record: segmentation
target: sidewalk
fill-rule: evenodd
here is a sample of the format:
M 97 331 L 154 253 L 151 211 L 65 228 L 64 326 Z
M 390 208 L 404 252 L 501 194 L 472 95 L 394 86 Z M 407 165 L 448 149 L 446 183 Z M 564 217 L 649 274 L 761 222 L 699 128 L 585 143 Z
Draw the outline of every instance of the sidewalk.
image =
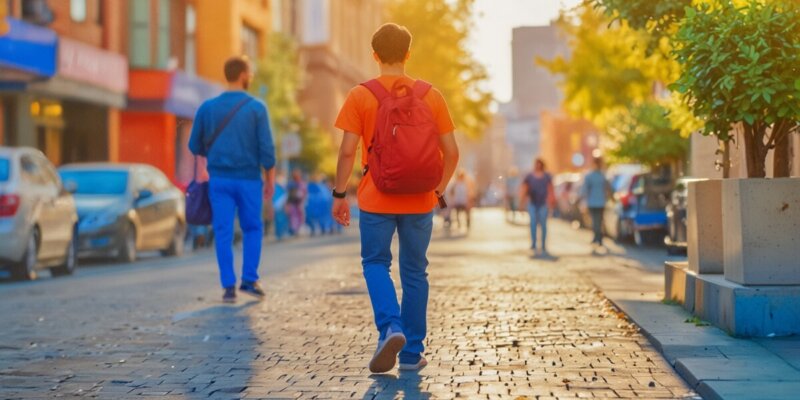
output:
M 684 379 L 706 400 L 800 400 L 800 337 L 749 339 L 736 338 L 717 328 L 698 320 L 680 306 L 664 303 L 664 270 L 649 262 L 641 265 L 628 264 L 629 268 L 620 268 L 612 263 L 602 268 L 587 268 L 586 272 L 609 299 L 623 311 L 642 331 Z M 623 250 L 615 247 L 614 252 Z
M 218 398 L 317 399 L 437 399 L 462 398 L 466 399 L 647 398 L 692 398 L 696 396 L 648 341 L 612 307 L 589 278 L 589 271 L 613 264 L 618 257 L 591 257 L 582 236 L 563 224 L 553 223 L 550 235 L 550 249 L 561 258 L 531 260 L 526 228 L 504 224 L 500 211 L 476 213 L 472 234 L 466 237 L 437 230 L 431 252 L 429 330 L 426 355 L 431 364 L 418 374 L 369 375 L 366 366 L 377 341 L 358 257 L 358 245 L 354 241 L 332 244 L 328 256 L 302 267 L 264 278 L 269 295 L 263 304 L 243 300 L 230 307 L 207 300 L 173 314 L 169 322 L 157 316 L 141 319 L 135 327 L 109 320 L 108 329 L 60 344 L 73 350 L 71 357 L 45 356 L 28 359 L 3 359 L 0 371 L 0 398 L 75 396 L 105 398 L 137 398 L 143 395 L 182 399 Z M 217 299 L 218 290 L 201 294 L 205 299 Z

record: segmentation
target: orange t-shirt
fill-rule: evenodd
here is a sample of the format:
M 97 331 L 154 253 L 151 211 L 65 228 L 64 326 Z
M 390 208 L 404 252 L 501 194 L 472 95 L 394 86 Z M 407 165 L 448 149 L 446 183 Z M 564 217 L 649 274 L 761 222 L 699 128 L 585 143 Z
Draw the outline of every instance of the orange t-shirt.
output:
M 360 85 L 351 90 L 337 118 L 335 125 L 338 129 L 361 136 L 362 154 L 362 169 L 367 164 L 368 154 L 366 150 L 372 142 L 379 104 L 373 94 L 366 88 Z M 410 195 L 396 195 L 383 193 L 375 186 L 368 172 L 361 181 L 358 191 L 359 208 L 364 211 L 383 214 L 421 214 L 431 212 L 438 202 L 434 192 Z M 452 134 L 454 130 L 454 125 L 445 100 L 441 93 L 435 89 L 431 89 L 424 99 L 431 109 L 440 134 Z M 379 76 L 378 81 L 389 90 L 399 81 L 410 87 L 414 85 L 415 80 L 407 76 Z

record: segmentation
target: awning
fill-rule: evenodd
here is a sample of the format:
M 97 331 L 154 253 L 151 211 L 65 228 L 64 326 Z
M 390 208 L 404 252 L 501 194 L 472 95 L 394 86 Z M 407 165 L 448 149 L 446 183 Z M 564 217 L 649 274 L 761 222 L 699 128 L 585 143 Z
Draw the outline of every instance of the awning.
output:
M 0 81 L 29 81 L 41 78 L 48 78 L 55 75 L 57 62 L 57 48 L 58 38 L 56 33 L 49 29 L 33 25 L 14 18 L 5 18 L 9 28 L 8 32 L 0 37 Z
M 130 74 L 130 87 L 128 95 L 128 111 L 166 112 L 182 118 L 193 119 L 197 110 L 203 102 L 222 93 L 223 88 L 219 85 L 195 76 L 178 71 L 148 70 L 133 70 Z
M 56 76 L 47 81 L 34 83 L 28 86 L 30 91 L 60 98 L 76 100 L 119 108 L 123 108 L 126 103 L 126 98 L 129 81 L 128 63 L 125 56 L 70 39 L 61 37 L 58 44 L 58 71 Z

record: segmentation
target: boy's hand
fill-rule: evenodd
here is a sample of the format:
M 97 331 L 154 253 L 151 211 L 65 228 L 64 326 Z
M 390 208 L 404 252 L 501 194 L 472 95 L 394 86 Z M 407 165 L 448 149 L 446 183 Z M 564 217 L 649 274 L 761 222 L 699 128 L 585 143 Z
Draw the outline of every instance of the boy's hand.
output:
M 335 197 L 332 209 L 332 214 L 335 221 L 343 226 L 348 227 L 350 224 L 350 207 L 349 202 L 345 199 L 336 199 Z

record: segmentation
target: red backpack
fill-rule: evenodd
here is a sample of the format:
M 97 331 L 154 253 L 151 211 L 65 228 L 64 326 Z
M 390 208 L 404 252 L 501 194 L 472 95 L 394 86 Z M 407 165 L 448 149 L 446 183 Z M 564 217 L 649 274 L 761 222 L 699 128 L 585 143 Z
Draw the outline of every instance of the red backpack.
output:
M 392 194 L 418 194 L 432 192 L 439 184 L 443 175 L 443 161 L 439 145 L 439 132 L 431 109 L 423 99 L 432 86 L 428 83 L 418 79 L 412 87 L 405 85 L 395 85 L 390 92 L 376 79 L 361 84 L 375 96 L 379 103 L 374 134 L 368 152 L 368 164 L 364 171 L 370 173 L 374 183 L 381 192 Z

